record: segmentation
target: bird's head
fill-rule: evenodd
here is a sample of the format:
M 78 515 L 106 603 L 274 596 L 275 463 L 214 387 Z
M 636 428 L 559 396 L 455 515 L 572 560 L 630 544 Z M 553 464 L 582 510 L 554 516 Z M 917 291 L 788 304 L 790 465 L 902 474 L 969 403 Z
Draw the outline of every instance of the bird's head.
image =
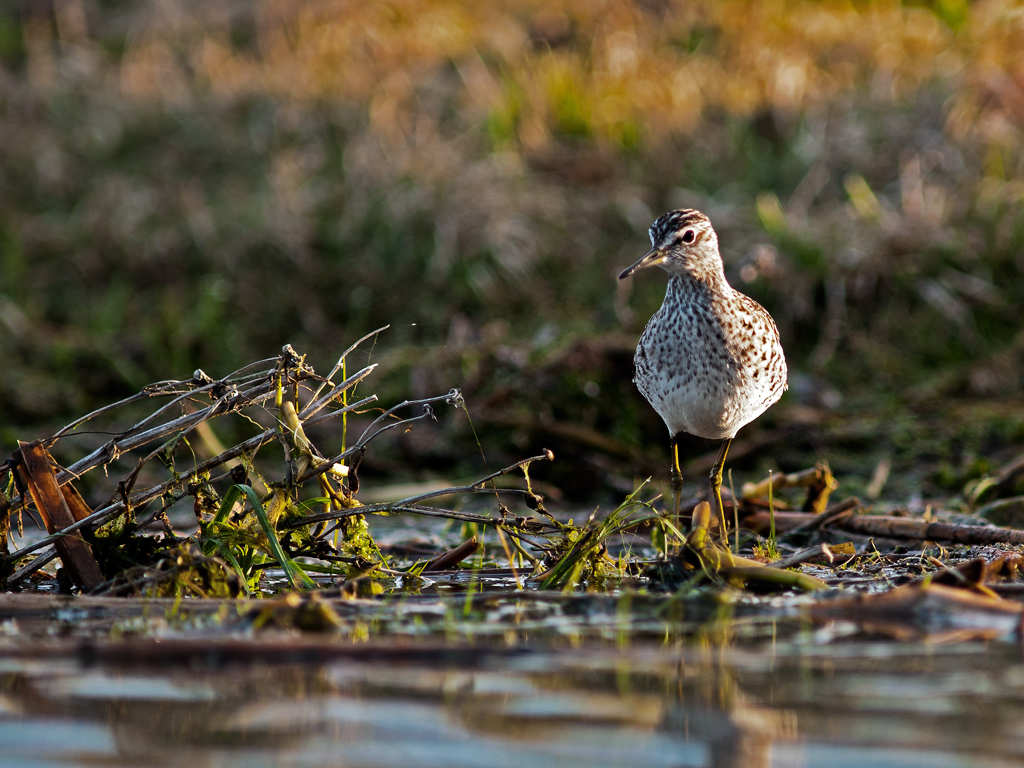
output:
M 716 234 L 708 218 L 701 212 L 691 209 L 679 209 L 662 214 L 649 229 L 652 248 L 644 257 L 621 273 L 619 278 L 623 279 L 642 269 L 656 265 L 675 275 L 689 274 L 695 277 L 713 277 L 722 274 L 722 266 Z

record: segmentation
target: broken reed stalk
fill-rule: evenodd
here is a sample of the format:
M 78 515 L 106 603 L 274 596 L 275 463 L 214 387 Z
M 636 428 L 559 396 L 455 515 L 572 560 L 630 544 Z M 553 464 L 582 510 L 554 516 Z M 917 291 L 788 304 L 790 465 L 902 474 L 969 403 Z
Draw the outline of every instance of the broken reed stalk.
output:
M 826 524 L 843 514 L 849 511 L 860 507 L 861 503 L 858 497 L 848 497 L 848 498 L 831 506 L 819 514 L 811 514 L 808 519 L 803 520 L 793 527 L 789 528 L 787 532 L 791 534 L 811 528 L 819 529 Z
M 828 588 L 825 582 L 806 574 L 773 567 L 748 558 L 738 556 L 714 543 L 708 533 L 711 520 L 711 506 L 705 501 L 698 504 L 693 513 L 690 535 L 686 538 L 686 545 L 691 556 L 696 556 L 697 564 L 707 573 L 716 573 L 728 579 L 738 579 L 748 583 L 776 586 L 793 587 L 806 591 L 816 591 Z
M 29 443 L 21 443 L 19 448 L 20 458 L 16 469 L 23 485 L 31 495 L 49 533 L 54 534 L 74 524 L 76 520 L 56 480 L 45 449 L 39 441 Z M 91 590 L 105 580 L 89 546 L 80 533 L 62 534 L 55 542 L 56 549 L 74 584 L 83 590 Z
M 830 494 L 839 487 L 828 464 L 822 461 L 812 468 L 795 473 L 770 475 L 768 479 L 755 483 L 745 483 L 741 489 L 741 497 L 747 500 L 757 499 L 786 488 L 805 487 L 809 490 L 803 506 L 803 511 L 821 513 L 825 510 Z
M 478 538 L 474 535 L 455 548 L 442 553 L 425 564 L 422 573 L 448 570 L 480 550 L 481 545 Z

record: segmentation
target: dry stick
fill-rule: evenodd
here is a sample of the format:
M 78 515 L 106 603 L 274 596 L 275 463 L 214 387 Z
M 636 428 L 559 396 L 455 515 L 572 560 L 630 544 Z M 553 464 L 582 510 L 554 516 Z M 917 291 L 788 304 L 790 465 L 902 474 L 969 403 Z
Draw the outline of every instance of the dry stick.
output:
M 307 405 L 298 415 L 301 421 L 305 421 L 315 415 L 335 398 L 359 382 L 377 367 L 377 364 L 373 364 L 366 367 L 333 388 L 325 395 L 318 400 L 316 400 Z
M 776 531 L 778 535 L 786 534 L 791 529 L 808 522 L 809 518 L 818 517 L 812 513 L 794 512 L 778 512 L 774 514 Z M 765 510 L 746 515 L 743 519 L 743 526 L 763 536 L 767 536 L 771 527 L 771 516 L 768 510 Z
M 392 415 L 398 410 L 407 406 L 418 405 L 428 406 L 438 402 L 452 402 L 455 397 L 462 397 L 458 389 L 453 389 L 446 395 L 419 400 L 405 401 L 387 410 L 374 420 L 363 432 L 355 444 L 345 451 L 332 457 L 325 459 L 323 463 L 309 469 L 295 481 L 294 485 L 300 485 L 326 472 L 343 459 L 365 449 L 368 442 L 384 432 L 399 426 L 433 416 L 433 412 L 427 406 L 423 414 L 394 422 L 371 434 L 372 430 L 381 422 Z M 352 407 L 348 406 L 345 410 Z
M 406 512 L 422 515 L 490 525 L 496 525 L 505 523 L 504 519 L 473 513 L 457 512 L 452 510 L 395 502 L 391 502 L 352 508 L 330 513 L 322 513 L 297 519 L 281 525 L 282 530 L 306 526 L 324 521 L 339 520 L 358 515 L 385 512 Z M 466 493 L 494 493 L 493 489 L 477 489 Z M 513 493 L 525 494 L 525 491 L 512 490 Z
M 837 522 L 839 526 L 845 530 L 856 533 L 893 538 L 907 538 L 923 540 L 944 541 L 975 545 L 1006 543 L 1013 544 L 1024 544 L 1024 530 L 976 525 L 962 525 L 949 523 L 931 522 L 917 519 L 889 516 L 855 515 Z
M 419 502 L 441 496 L 481 493 L 491 494 L 497 491 L 531 498 L 532 492 L 525 489 L 494 489 L 481 487 L 486 483 L 534 461 L 553 459 L 553 454 L 549 451 L 544 454 L 528 458 L 490 474 L 469 485 L 456 486 L 413 496 L 393 502 L 386 502 L 302 517 L 287 524 L 282 528 L 296 528 L 324 521 L 341 519 L 355 515 L 386 511 L 417 511 L 428 508 L 414 507 Z M 472 521 L 477 522 L 486 521 L 488 525 L 500 522 L 500 518 L 483 517 L 475 514 Z M 466 520 L 470 518 L 453 516 L 460 513 L 451 513 L 452 519 Z M 444 510 L 429 508 L 432 515 Z M 374 437 L 385 430 L 381 430 L 373 435 Z
M 780 569 L 785 569 L 799 565 L 822 556 L 830 558 L 830 560 L 834 557 L 826 548 L 824 544 L 819 545 L 802 550 L 780 560 L 770 563 L 772 567 Z
M 316 425 L 342 414 L 350 412 L 356 409 L 377 401 L 378 398 L 375 394 L 367 397 L 336 410 L 321 414 L 311 419 L 302 421 L 303 427 L 308 427 Z
M 55 548 L 51 547 L 27 564 L 13 573 L 7 580 L 7 586 L 14 586 L 40 569 L 58 556 Z
M 860 498 L 854 497 L 850 497 L 833 505 L 820 514 L 814 515 L 809 519 L 790 529 L 785 533 L 788 535 L 811 528 L 819 529 L 827 523 L 842 514 L 848 511 L 861 506 Z
M 391 416 L 397 411 L 408 406 L 419 405 L 429 406 L 438 402 L 445 402 L 449 404 L 454 404 L 457 398 L 461 398 L 461 391 L 454 387 L 445 395 L 416 400 L 407 400 L 400 403 L 387 410 L 374 420 L 364 431 L 357 442 L 361 443 L 376 426 Z M 420 416 L 406 419 L 410 421 L 433 415 L 429 408 L 425 408 L 425 412 Z M 398 425 L 396 423 L 382 429 L 388 429 Z
M 533 496 L 532 492 L 528 489 L 489 489 L 481 487 L 487 482 L 510 473 L 535 461 L 545 460 L 549 461 L 555 459 L 552 451 L 547 451 L 543 454 L 523 459 L 498 471 L 492 473 L 467 486 L 458 486 L 430 492 L 400 500 L 394 503 L 403 504 L 413 504 L 419 501 L 440 496 L 464 493 L 471 493 L 510 492 L 525 496 Z
M 71 467 L 67 471 L 87 471 L 83 465 L 97 455 L 108 450 L 122 452 L 171 433 L 179 428 L 182 422 L 205 413 L 211 417 L 227 404 L 229 408 L 224 413 L 267 400 L 275 386 L 263 375 L 254 375 L 246 380 L 260 382 L 247 389 L 240 389 L 228 379 L 213 381 L 199 370 L 195 377 L 187 383 L 202 383 L 202 386 L 194 387 L 160 408 L 135 425 Z M 197 395 L 219 388 L 229 390 L 205 409 L 182 417 L 140 434 L 139 430 L 166 411 L 184 400 L 193 398 Z M 312 372 L 304 368 L 294 371 L 296 382 L 312 377 Z M 130 444 L 126 438 L 132 438 Z
M 61 437 L 69 433 L 87 421 L 136 401 L 173 394 L 181 394 L 175 388 L 183 385 L 192 384 L 193 380 L 184 381 L 172 380 L 167 380 L 148 385 L 140 392 L 116 402 L 97 409 L 83 416 L 62 428 L 48 439 L 43 440 L 44 445 L 50 446 Z M 0 465 L 0 469 L 6 469 L 14 466 L 9 459 Z M 115 441 L 128 433 L 120 433 L 114 439 Z M 195 389 L 189 389 L 184 394 L 193 393 Z M 62 478 L 60 482 L 67 482 Z
M 273 357 L 249 364 L 218 380 L 213 379 L 200 369 L 195 370 L 192 378 L 184 380 L 164 380 L 148 384 L 138 393 L 115 403 L 104 406 L 78 419 L 60 430 L 54 437 L 58 437 L 72 430 L 86 421 L 122 406 L 141 399 L 172 395 L 186 395 L 197 390 L 197 386 L 223 384 L 225 388 L 234 387 L 264 379 L 272 369 L 267 368 L 258 373 L 240 376 L 241 373 L 255 367 L 277 361 L 280 357 Z M 184 387 L 188 388 L 179 392 Z
M 157 419 L 159 416 L 178 405 L 183 401 L 190 399 L 221 386 L 227 386 L 221 381 L 212 381 L 184 392 L 152 413 L 110 442 L 114 443 L 126 437 L 138 435 L 142 427 Z M 230 399 L 245 396 L 234 387 L 230 387 L 231 391 L 220 397 L 206 410 L 214 409 Z M 190 414 L 168 423 L 172 425 L 195 414 Z M 151 429 L 141 433 L 142 437 L 155 430 Z M 260 388 L 258 384 L 251 392 L 254 392 Z
M 338 359 L 334 367 L 318 388 L 313 394 L 312 398 L 316 400 L 323 388 L 342 368 L 345 360 L 349 354 L 355 350 L 362 342 L 390 328 L 388 324 L 365 335 L 350 346 Z
M 112 404 L 97 409 L 83 416 L 62 428 L 51 437 L 52 441 L 72 431 L 81 425 L 92 419 L 136 401 L 156 397 L 165 396 L 173 392 L 165 391 L 173 387 L 182 385 L 188 382 L 174 381 L 165 381 L 149 387 L 160 387 L 151 390 L 147 387 L 142 391 Z
M 62 428 L 50 438 L 42 441 L 48 446 L 63 436 L 89 420 L 133 402 L 144 399 L 172 394 L 179 394 L 171 388 L 190 383 L 174 380 L 168 380 L 148 385 L 140 392 L 114 403 L 95 410 L 78 419 Z M 0 468 L 8 468 L 12 467 L 11 461 L 7 459 Z M 127 433 L 122 433 L 113 439 L 122 437 Z
M 225 381 L 230 381 L 241 375 L 245 371 L 256 368 L 259 366 L 268 366 L 267 368 L 261 369 L 259 373 L 250 375 L 244 378 L 248 379 L 254 376 L 260 376 L 270 372 L 273 368 L 270 364 L 275 363 L 280 359 L 280 355 L 272 357 L 250 363 L 235 371 L 222 379 Z
M 181 417 L 173 421 L 135 436 L 131 444 L 124 442 L 117 443 L 108 461 L 119 455 L 124 451 L 131 450 L 155 439 L 165 437 L 169 434 L 174 434 L 173 440 L 186 435 L 206 421 L 216 416 L 237 412 L 243 407 L 260 402 L 260 398 L 256 397 L 245 403 L 234 403 L 217 413 L 217 406 L 225 401 L 220 400 L 210 407 Z M 135 480 L 145 465 L 159 454 L 167 447 L 165 443 L 138 461 L 135 468 L 125 481 L 129 488 L 134 485 Z M 108 463 L 104 461 L 97 462 L 94 466 L 82 470 L 80 461 L 58 476 L 59 482 L 64 474 L 73 472 L 78 476 L 101 464 Z M 112 496 L 103 503 L 110 503 Z

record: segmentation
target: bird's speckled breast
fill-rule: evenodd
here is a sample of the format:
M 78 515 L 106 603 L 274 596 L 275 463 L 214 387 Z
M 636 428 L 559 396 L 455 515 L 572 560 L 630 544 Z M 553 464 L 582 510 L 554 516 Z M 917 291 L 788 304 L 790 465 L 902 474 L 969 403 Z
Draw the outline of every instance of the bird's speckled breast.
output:
M 641 392 L 663 419 L 673 437 L 681 432 L 714 439 L 731 438 L 743 426 L 756 418 L 779 399 L 786 387 L 787 369 L 777 329 L 769 314 L 757 302 L 725 285 L 724 290 L 714 291 L 706 284 L 690 278 L 672 276 L 669 281 L 665 299 L 659 311 L 651 318 L 640 339 L 635 356 L 635 382 Z

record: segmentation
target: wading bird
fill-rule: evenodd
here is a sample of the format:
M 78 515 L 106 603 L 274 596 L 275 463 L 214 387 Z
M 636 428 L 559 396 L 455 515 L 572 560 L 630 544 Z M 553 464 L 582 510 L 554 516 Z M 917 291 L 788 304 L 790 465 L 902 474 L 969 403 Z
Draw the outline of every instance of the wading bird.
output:
M 709 219 L 697 210 L 683 209 L 663 213 L 648 230 L 653 248 L 640 260 L 620 274 L 620 280 L 648 267 L 659 265 L 670 275 L 664 302 L 645 327 L 636 350 L 634 383 L 667 425 L 671 439 L 672 481 L 677 513 L 682 483 L 677 444 L 682 433 L 723 441 L 710 478 L 724 537 L 725 521 L 721 493 L 723 467 L 730 444 L 740 428 L 754 420 L 778 400 L 787 387 L 787 368 L 778 330 L 771 316 L 759 303 L 732 288 L 725 278 L 717 237 Z

